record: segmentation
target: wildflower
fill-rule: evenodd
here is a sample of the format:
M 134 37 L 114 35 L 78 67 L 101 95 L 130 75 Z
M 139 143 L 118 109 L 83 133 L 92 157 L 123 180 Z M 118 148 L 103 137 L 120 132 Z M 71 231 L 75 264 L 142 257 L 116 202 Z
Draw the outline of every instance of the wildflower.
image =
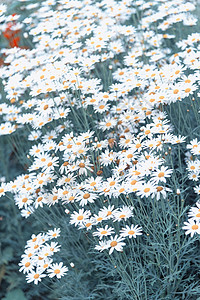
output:
M 80 206 L 83 206 L 88 204 L 89 203 L 94 203 L 94 201 L 97 197 L 97 195 L 93 193 L 85 191 L 81 191 L 77 194 L 76 201 L 80 201 Z
M 4 196 L 8 189 L 8 187 L 6 183 L 1 183 L 0 188 L 0 197 L 3 196 Z
M 104 237 L 107 236 L 108 236 L 114 233 L 114 228 L 110 227 L 109 228 L 107 224 L 104 229 L 103 227 L 101 228 L 97 228 L 97 231 L 93 233 L 94 236 L 98 236 L 100 240 Z
M 33 282 L 35 282 L 33 283 L 37 285 L 40 280 L 41 282 L 42 278 L 46 277 L 46 274 L 43 274 L 44 270 L 37 268 L 39 269 L 34 270 L 36 271 L 31 271 L 29 274 L 28 273 L 26 277 L 27 283 Z
M 27 209 L 22 209 L 21 212 L 22 217 L 28 218 L 34 211 L 34 208 L 29 206 Z
M 119 222 L 123 220 L 125 220 L 125 221 L 129 218 L 133 216 L 132 209 L 132 207 L 124 206 L 122 208 L 118 208 L 120 209 L 114 212 L 114 221 L 118 221 Z
M 159 181 L 167 183 L 166 182 L 166 178 L 170 177 L 171 173 L 172 175 L 173 170 L 167 168 L 167 167 L 162 166 L 160 167 L 162 168 L 158 169 L 152 173 L 152 179 L 151 177 L 152 182 L 154 182 L 158 184 L 159 182 Z
M 51 239 L 56 238 L 60 236 L 60 228 L 56 229 L 55 227 L 54 230 L 49 230 L 47 233 L 47 234 Z
M 107 241 L 99 241 L 99 244 L 95 246 L 95 249 L 101 252 L 106 249 L 107 249 Z
M 117 123 L 115 119 L 110 117 L 107 117 L 104 121 L 100 121 L 98 125 L 98 127 L 104 131 L 108 130 L 116 126 Z
M 48 274 L 49 272 L 48 276 L 51 278 L 53 278 L 55 276 L 59 279 L 67 273 L 68 269 L 66 266 L 63 266 L 63 262 L 58 263 L 60 264 L 56 263 L 52 264 L 49 269 L 47 269 Z
M 107 247 L 107 249 L 110 248 L 109 253 L 109 255 L 113 253 L 114 250 L 118 251 L 122 251 L 124 246 L 127 244 L 123 242 L 121 242 L 125 239 L 121 236 L 115 235 L 113 238 L 113 235 L 109 241 L 107 241 L 106 249 Z
M 192 219 L 188 219 L 188 222 L 184 222 L 185 226 L 181 227 L 185 230 L 187 231 L 185 233 L 186 235 L 191 234 L 191 238 L 192 237 L 197 233 L 200 234 L 200 223 L 197 221 L 193 220 L 193 217 Z
M 130 226 L 126 225 L 126 227 L 121 229 L 120 231 L 120 235 L 123 237 L 127 237 L 128 236 L 130 238 L 134 237 L 135 239 L 137 236 L 138 235 L 142 235 L 142 228 L 137 225 L 135 227 L 133 224 Z
M 155 193 L 156 189 L 155 185 L 149 181 L 150 182 L 144 183 L 139 185 L 138 188 L 137 195 L 141 197 L 141 198 L 145 197 L 149 197 L 151 194 Z
M 194 189 L 195 193 L 199 194 L 200 196 L 200 185 L 196 186 Z
M 32 259 L 28 257 L 24 257 L 19 264 L 19 265 L 21 268 L 20 267 L 19 272 L 28 273 L 34 269 L 34 265 Z
M 33 141 L 39 139 L 41 135 L 41 131 L 39 130 L 35 131 L 33 131 L 29 134 L 28 139 L 28 140 Z
M 80 209 L 79 212 L 74 212 L 72 215 L 71 213 L 71 217 L 70 224 L 74 224 L 76 226 L 79 224 L 83 223 L 91 214 L 92 213 L 88 210 L 84 211 L 84 209 Z
M 100 212 L 107 218 L 105 219 L 110 219 L 114 217 L 115 213 L 119 210 L 117 209 L 115 209 L 114 205 L 111 206 L 110 204 L 108 207 L 104 207 L 100 209 Z
M 87 175 L 88 171 L 93 172 L 93 170 L 91 168 L 92 164 L 88 161 L 90 160 L 88 159 L 84 160 L 77 160 L 75 170 L 74 168 L 74 172 L 76 170 L 78 170 L 79 175 Z

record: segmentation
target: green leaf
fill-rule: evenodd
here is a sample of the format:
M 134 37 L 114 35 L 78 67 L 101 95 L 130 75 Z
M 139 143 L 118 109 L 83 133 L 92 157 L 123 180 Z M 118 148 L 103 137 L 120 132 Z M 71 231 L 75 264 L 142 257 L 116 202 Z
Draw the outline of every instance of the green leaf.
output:
M 11 259 L 12 261 L 13 255 L 13 249 L 11 247 L 7 247 L 2 251 L 1 255 L 1 259 L 0 260 L 1 264 L 7 264 Z
M 7 293 L 6 297 L 5 297 L 1 300 L 27 300 L 27 299 L 24 294 L 22 290 L 20 289 L 15 289 Z

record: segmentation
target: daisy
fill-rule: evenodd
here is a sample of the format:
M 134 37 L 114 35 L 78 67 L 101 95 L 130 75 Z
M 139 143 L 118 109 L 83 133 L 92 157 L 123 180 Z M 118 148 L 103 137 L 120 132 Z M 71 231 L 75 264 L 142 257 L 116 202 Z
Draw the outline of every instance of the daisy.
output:
M 91 193 L 84 191 L 80 191 L 76 198 L 76 201 L 80 201 L 80 206 L 83 206 L 88 204 L 89 203 L 94 203 L 94 201 L 97 197 L 97 195 L 93 193 L 89 192 Z
M 199 194 L 200 196 L 200 185 L 196 186 L 194 189 L 195 193 Z
M 27 194 L 20 194 L 20 196 L 16 195 L 15 198 L 15 203 L 19 208 L 20 209 L 24 208 L 27 209 L 29 205 L 33 203 L 33 199 L 31 199 L 31 197 Z
M 60 236 L 60 228 L 56 228 L 58 229 L 54 228 L 54 230 L 50 230 L 47 232 L 47 236 L 48 235 L 50 239 L 56 238 Z
M 174 134 L 173 139 L 171 142 L 173 144 L 177 144 L 185 142 L 186 137 L 179 135 L 180 136 L 176 136 Z
M 101 153 L 100 160 L 100 161 L 103 166 L 107 166 L 111 164 L 112 164 L 112 161 L 113 163 L 117 155 L 117 153 L 112 151 L 111 152 L 108 150 L 106 150 L 105 153 Z
M 71 185 L 75 183 L 76 176 L 75 176 L 72 174 L 68 173 L 67 176 L 63 175 L 62 177 L 58 179 L 57 184 L 58 186 L 67 185 Z
M 52 141 L 49 141 L 45 144 L 43 146 L 44 151 L 51 151 L 56 149 L 57 144 L 55 142 L 51 140 Z
M 119 210 L 117 209 L 115 209 L 114 205 L 111 206 L 110 204 L 108 207 L 104 207 L 100 209 L 100 211 L 104 216 L 105 214 L 106 219 L 110 219 L 114 217 L 115 213 Z
M 46 171 L 47 172 L 53 171 L 55 167 L 58 167 L 59 165 L 59 158 L 57 157 L 49 157 L 44 163 L 43 167 L 42 168 L 42 172 Z
M 98 190 L 98 189 L 101 185 L 102 184 L 102 180 L 101 176 L 99 176 L 95 178 L 93 177 L 91 177 L 85 180 L 85 182 L 84 187 L 89 191 L 93 191 Z
M 59 246 L 57 242 L 51 242 L 50 246 L 49 244 L 45 244 L 46 246 L 46 251 L 50 253 L 49 255 L 53 255 L 55 253 L 60 251 L 60 246 L 61 248 L 60 244 Z
M 102 149 L 107 147 L 108 145 L 108 141 L 106 140 L 100 140 L 102 141 L 97 141 L 92 144 L 93 145 L 93 149 L 97 151 L 99 150 L 103 150 Z
M 93 224 L 96 225 L 99 223 L 100 223 L 105 220 L 107 220 L 107 217 L 106 217 L 104 212 L 100 211 L 99 211 L 98 215 L 94 214 L 91 218 Z
M 38 270 L 43 270 L 43 271 L 50 267 L 51 267 L 51 265 L 53 261 L 53 259 L 45 258 L 40 264 L 39 266 L 38 264 Z
M 132 207 L 124 206 L 123 207 L 113 213 L 114 218 L 114 222 L 116 221 L 121 222 L 119 221 L 125 220 L 125 221 L 129 218 L 133 216 L 132 209 Z
M 45 143 L 54 139 L 57 137 L 57 134 L 55 130 L 51 130 L 53 131 L 48 132 L 48 134 L 46 134 L 42 137 L 42 141 Z
M 157 200 L 160 200 L 161 196 L 161 194 L 164 199 L 167 197 L 167 192 L 171 192 L 173 191 L 169 188 L 162 186 L 157 186 L 156 189 L 156 191 L 154 195 L 152 195 L 152 197 L 155 196 Z
M 186 235 L 191 234 L 191 238 L 192 237 L 197 233 L 200 234 L 200 223 L 197 221 L 193 220 L 193 217 L 192 219 L 188 219 L 188 222 L 184 222 L 185 226 L 182 227 L 182 229 L 187 230 L 185 233 Z
M 27 283 L 33 282 L 35 282 L 33 283 L 37 285 L 39 281 L 43 280 L 41 279 L 47 276 L 44 273 L 43 275 L 44 270 L 40 269 L 37 268 L 35 271 L 31 271 L 26 277 Z
M 34 204 L 34 208 L 38 209 L 36 208 L 40 207 L 43 207 L 44 203 L 46 203 L 45 198 L 41 195 L 39 195 L 35 201 Z
M 18 265 L 22 268 L 19 269 L 19 272 L 23 272 L 24 274 L 27 273 L 31 272 L 34 268 L 34 265 L 33 260 L 28 257 L 24 257 L 20 262 Z
M 101 113 L 102 114 L 106 112 L 107 111 L 109 111 L 109 105 L 102 101 L 97 104 L 99 105 L 95 105 L 94 108 L 95 112 Z
M 29 207 L 26 209 L 22 209 L 21 212 L 21 216 L 27 218 L 34 212 L 34 208 L 33 207 Z
M 106 249 L 107 249 L 107 241 L 99 241 L 99 244 L 94 247 L 96 248 L 93 248 L 101 252 Z
M 58 204 L 59 198 L 60 200 L 58 193 L 57 195 L 57 190 L 54 194 L 53 190 L 52 193 L 47 193 L 44 195 L 45 199 L 45 204 L 46 204 L 51 207 L 51 206 L 56 204 L 57 202 Z
M 93 131 L 88 130 L 87 132 L 81 133 L 79 137 L 84 140 L 87 140 L 92 138 L 95 132 Z
M 1 183 L 0 188 L 0 197 L 5 195 L 5 194 L 8 190 L 7 184 L 5 183 Z
M 152 179 L 151 177 L 152 182 L 157 183 L 157 185 L 159 181 L 166 183 L 166 178 L 170 177 L 170 175 L 171 175 L 173 171 L 172 169 L 168 169 L 167 167 L 162 166 L 160 167 L 162 168 L 158 169 L 152 173 Z
M 155 183 L 153 183 L 149 181 L 150 182 L 144 183 L 139 185 L 138 188 L 137 195 L 141 197 L 141 198 L 145 197 L 149 197 L 152 194 L 156 192 L 156 188 L 154 184 Z
M 85 222 L 85 220 L 89 218 L 91 214 L 92 213 L 88 210 L 80 209 L 79 212 L 75 212 L 75 211 L 71 214 L 70 223 L 70 224 L 74 224 L 76 226 L 81 223 Z
M 107 245 L 106 247 L 107 249 L 110 248 L 109 253 L 109 255 L 113 253 L 114 250 L 118 251 L 122 251 L 123 250 L 123 246 L 127 245 L 125 244 L 127 243 L 121 242 L 125 239 L 123 237 L 115 235 L 116 236 L 112 237 L 111 238 L 108 242 L 107 240 Z
M 193 155 L 200 155 L 200 143 L 198 143 L 198 146 L 193 148 L 193 149 L 190 150 Z
M 197 203 L 198 207 L 193 207 L 191 208 L 189 214 L 188 212 L 188 216 L 189 216 L 191 220 L 194 220 L 198 222 L 200 221 L 200 207 L 199 203 Z
M 189 179 L 194 181 L 198 181 L 199 179 L 199 174 L 198 174 L 194 172 L 190 172 L 190 174 L 188 176 Z
M 46 163 L 50 161 L 51 159 L 51 158 L 50 154 L 42 152 L 40 152 L 37 154 L 37 158 L 35 158 L 34 163 L 34 165 L 38 167 L 38 168 L 42 168 L 46 167 Z
M 97 231 L 93 233 L 94 236 L 98 236 L 100 240 L 104 237 L 107 236 L 111 235 L 111 234 L 115 233 L 114 230 L 114 228 L 110 227 L 109 228 L 107 224 L 104 229 L 103 227 L 101 228 L 97 228 Z
M 74 172 L 76 170 L 78 170 L 79 175 L 87 175 L 88 171 L 93 172 L 93 170 L 91 168 L 92 164 L 88 161 L 90 160 L 88 159 L 84 160 L 77 160 L 75 170 L 74 168 Z
M 196 161 L 189 161 L 187 165 L 187 170 L 190 172 L 194 172 L 192 173 L 198 174 L 199 173 L 199 169 L 200 165 L 198 160 L 194 160 Z
M 117 122 L 114 118 L 108 117 L 103 120 L 105 121 L 101 121 L 98 123 L 98 127 L 104 131 L 108 130 L 116 126 Z
M 140 227 L 137 226 L 139 225 L 134 226 L 133 224 L 130 226 L 126 225 L 126 227 L 125 227 L 120 230 L 121 234 L 119 234 L 123 237 L 127 237 L 128 236 L 130 238 L 134 237 L 135 239 L 137 236 L 138 235 L 142 235 L 142 228 Z
M 43 145 L 41 144 L 37 144 L 39 145 L 33 145 L 29 152 L 30 155 L 32 156 L 36 156 L 40 153 L 41 153 L 43 149 Z
M 49 269 L 47 269 L 48 274 L 49 272 L 48 276 L 51 278 L 53 278 L 55 276 L 59 279 L 67 273 L 68 269 L 66 266 L 63 266 L 63 262 L 58 263 L 60 264 L 56 263 L 52 264 Z
M 86 219 L 84 222 L 84 223 L 78 225 L 79 228 L 77 229 L 81 229 L 85 228 L 87 231 L 92 229 L 93 224 L 91 219 Z

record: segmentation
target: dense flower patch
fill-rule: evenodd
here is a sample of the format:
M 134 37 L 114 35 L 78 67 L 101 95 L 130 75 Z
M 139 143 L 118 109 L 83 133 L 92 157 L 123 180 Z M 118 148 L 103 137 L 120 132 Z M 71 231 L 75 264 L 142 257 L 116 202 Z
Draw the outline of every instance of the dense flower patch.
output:
M 30 147 L 24 154 L 25 172 L 9 182 L 3 182 L 0 187 L 0 196 L 12 195 L 16 205 L 27 220 L 35 216 L 50 223 L 46 215 L 47 210 L 51 211 L 57 219 L 52 230 L 32 236 L 28 242 L 20 264 L 20 270 L 27 274 L 27 282 L 37 283 L 47 276 L 59 279 L 73 271 L 75 264 L 58 260 L 55 264 L 50 256 L 64 247 L 63 243 L 47 242 L 64 234 L 65 226 L 61 227 L 58 220 L 64 218 L 69 226 L 74 227 L 88 239 L 90 250 L 112 262 L 129 290 L 121 299 L 155 299 L 146 291 L 144 296 L 133 287 L 132 266 L 127 267 L 130 258 L 143 269 L 140 255 L 133 259 L 133 248 L 141 249 L 141 256 L 149 251 L 156 254 L 155 265 L 159 266 L 159 256 L 163 257 L 162 265 L 164 269 L 169 260 L 169 253 L 164 253 L 166 239 L 175 239 L 168 249 L 174 245 L 174 264 L 167 275 L 158 275 L 151 280 L 153 286 L 158 278 L 173 282 L 171 289 L 159 291 L 158 299 L 169 299 L 161 297 L 179 297 L 177 293 L 184 295 L 183 287 L 179 290 L 180 282 L 175 281 L 175 275 L 180 274 L 190 245 L 186 241 L 184 232 L 193 236 L 200 233 L 200 207 L 198 202 L 190 209 L 188 222 L 184 222 L 187 208 L 186 196 L 182 196 L 189 184 L 196 194 L 200 194 L 198 182 L 200 176 L 199 165 L 200 143 L 193 133 L 198 128 L 199 116 L 198 106 L 199 88 L 199 51 L 200 33 L 192 32 L 182 37 L 182 28 L 197 26 L 196 1 L 173 0 L 169 1 L 94 1 L 90 0 L 78 1 L 54 0 L 26 5 L 26 10 L 31 12 L 26 18 L 19 20 L 19 15 L 6 16 L 6 7 L 1 4 L 1 30 L 5 38 L 9 40 L 10 48 L 0 50 L 4 57 L 1 74 L 5 97 L 0 106 L 0 135 L 13 139 L 16 148 L 20 153 L 20 132 Z M 22 34 L 29 47 L 23 47 L 18 35 Z M 183 281 L 188 280 L 186 271 L 181 273 Z M 156 248 L 160 243 L 163 247 L 161 251 Z M 155 258 L 146 259 L 151 264 Z M 191 129 L 188 135 L 189 124 Z

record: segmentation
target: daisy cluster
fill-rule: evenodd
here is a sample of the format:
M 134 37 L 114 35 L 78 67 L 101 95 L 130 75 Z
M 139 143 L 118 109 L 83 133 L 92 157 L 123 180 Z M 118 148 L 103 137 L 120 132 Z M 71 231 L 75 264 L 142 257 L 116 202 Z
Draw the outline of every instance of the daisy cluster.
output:
M 79 1 L 53 0 L 34 5 L 36 11 L 21 22 L 26 29 L 25 37 L 31 38 L 33 47 L 29 49 L 14 48 L 1 50 L 5 57 L 5 65 L 1 70 L 7 102 L 0 104 L 0 113 L 2 120 L 0 127 L 0 135 L 13 134 L 19 128 L 27 130 L 27 139 L 34 143 L 28 154 L 29 164 L 27 174 L 20 175 L 14 181 L 0 184 L 0 195 L 10 192 L 14 194 L 15 203 L 21 211 L 22 216 L 27 217 L 36 212 L 38 207 L 60 205 L 70 218 L 69 223 L 82 230 L 89 231 L 97 242 L 95 249 L 102 251 L 109 248 L 109 255 L 115 250 L 122 251 L 126 241 L 143 233 L 141 227 L 135 223 L 134 206 L 137 199 L 161 200 L 174 191 L 169 187 L 173 170 L 168 167 L 168 157 L 174 147 L 185 141 L 185 137 L 173 135 L 173 127 L 168 120 L 164 107 L 170 104 L 193 96 L 199 85 L 199 48 L 200 34 L 190 35 L 186 41 L 179 41 L 176 46 L 182 49 L 177 53 L 173 54 L 167 45 L 176 37 L 166 31 L 181 21 L 186 26 L 196 25 L 197 19 L 189 12 L 195 10 L 195 4 L 185 0 L 167 1 L 93 1 L 89 0 Z M 192 74 L 186 76 L 188 70 L 192 70 Z M 5 17 L 4 23 L 10 21 Z M 132 25 L 126 25 L 129 20 Z
M 51 240 L 60 236 L 60 228 L 54 230 L 50 230 L 46 233 L 40 233 L 37 235 L 33 234 L 30 240 L 28 240 L 25 251 L 19 264 L 20 268 L 20 272 L 26 273 L 26 278 L 28 283 L 34 282 L 34 284 L 38 284 L 42 279 L 47 276 L 51 278 L 56 277 L 59 279 L 67 273 L 68 268 L 64 266 L 62 262 L 58 263 L 54 263 L 52 257 L 56 252 L 60 251 L 60 246 L 57 242 L 53 242 Z M 47 242 L 51 241 L 50 243 Z
M 195 139 L 191 140 L 189 144 L 187 144 L 187 147 L 188 151 L 186 154 L 186 159 L 188 175 L 188 179 L 192 180 L 195 184 L 194 191 L 197 195 L 200 195 L 200 187 L 199 183 L 200 173 L 200 159 L 199 161 L 198 156 L 200 153 L 200 143 L 196 137 Z M 186 230 L 186 234 L 191 234 L 191 237 L 193 237 L 195 233 L 200 234 L 200 206 L 199 201 L 197 201 L 195 206 L 190 208 L 190 210 L 188 214 L 189 220 L 188 218 L 188 222 L 184 222 L 185 226 L 182 228 Z
M 193 237 L 195 233 L 200 234 L 200 203 L 198 202 L 197 201 L 196 206 L 190 208 L 188 215 L 189 218 L 187 222 L 184 222 L 185 226 L 183 226 L 183 229 L 186 230 L 186 235 L 191 234 L 191 237 Z

